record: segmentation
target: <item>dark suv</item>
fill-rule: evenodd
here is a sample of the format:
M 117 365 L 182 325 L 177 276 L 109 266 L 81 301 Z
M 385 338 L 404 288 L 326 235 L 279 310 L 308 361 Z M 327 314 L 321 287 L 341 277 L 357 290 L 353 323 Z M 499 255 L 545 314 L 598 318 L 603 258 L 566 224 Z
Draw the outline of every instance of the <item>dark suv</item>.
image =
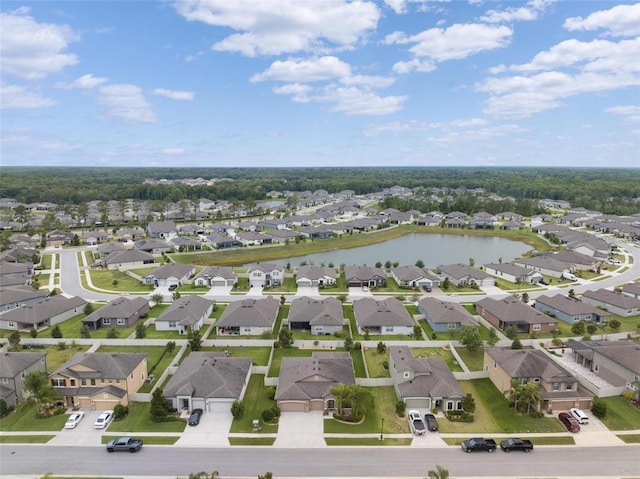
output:
M 425 417 L 425 422 L 426 426 L 429 431 L 438 431 L 438 424 L 436 419 L 434 415 L 432 414 L 426 414 Z
M 197 409 L 193 409 L 188 421 L 189 426 L 195 426 L 199 424 L 203 411 L 201 408 L 195 408 Z
M 567 413 L 563 412 L 558 415 L 558 418 L 562 424 L 566 427 L 568 431 L 573 432 L 580 432 L 580 426 L 577 420 Z

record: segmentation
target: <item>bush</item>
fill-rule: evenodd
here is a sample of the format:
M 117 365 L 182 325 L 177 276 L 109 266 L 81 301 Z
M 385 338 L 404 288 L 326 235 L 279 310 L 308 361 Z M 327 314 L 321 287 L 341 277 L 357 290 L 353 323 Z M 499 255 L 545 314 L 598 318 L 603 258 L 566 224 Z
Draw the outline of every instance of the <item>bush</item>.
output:
M 245 411 L 245 407 L 243 402 L 239 400 L 235 400 L 232 405 L 231 408 L 231 412 L 233 416 L 235 419 L 239 419 L 243 417 Z
M 382 365 L 385 370 L 388 370 L 389 368 L 389 362 L 385 360 L 386 361 L 383 361 Z
M 122 419 L 127 416 L 128 412 L 128 408 L 129 407 L 118 404 L 113 408 L 114 414 L 114 420 L 118 420 Z
M 52 330 L 51 333 L 51 337 L 54 338 L 62 338 L 63 336 L 63 334 L 59 326 L 57 325 L 55 325 Z
M 462 410 L 453 410 L 451 411 L 445 411 L 445 415 L 449 421 L 454 422 L 474 422 L 474 415 L 466 411 Z
M 360 351 L 362 348 L 362 346 L 360 342 L 358 341 L 353 344 L 353 348 L 357 351 Z
M 591 408 L 592 413 L 598 418 L 601 419 L 605 417 L 607 413 L 607 404 L 601 398 L 594 397 Z
M 276 388 L 275 386 L 269 386 L 267 389 L 267 396 L 269 400 L 275 400 Z
M 107 338 L 112 339 L 118 338 L 119 334 L 119 332 L 114 328 L 110 328 L 108 332 L 107 333 Z
M 1 398 L 0 399 L 0 417 L 2 417 L 6 415 L 13 410 L 13 408 L 8 406 L 5 400 Z
M 406 409 L 406 403 L 404 400 L 400 399 L 396 401 L 395 406 L 395 411 L 398 416 L 404 416 Z

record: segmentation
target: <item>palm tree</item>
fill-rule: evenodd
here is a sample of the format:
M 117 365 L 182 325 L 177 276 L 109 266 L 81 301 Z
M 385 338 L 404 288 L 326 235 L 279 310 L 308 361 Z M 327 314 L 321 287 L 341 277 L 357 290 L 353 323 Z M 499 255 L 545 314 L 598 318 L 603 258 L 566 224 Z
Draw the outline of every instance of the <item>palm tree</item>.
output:
M 427 477 L 424 479 L 449 479 L 449 474 L 448 470 L 443 467 L 439 465 L 436 465 L 436 469 L 434 470 L 429 470 L 428 473 Z
M 531 407 L 534 406 L 536 411 L 538 411 L 541 402 L 543 398 L 539 388 L 533 383 L 527 383 L 522 387 L 521 394 L 521 400 L 527 404 L 527 415 L 531 415 Z
M 361 411 L 364 414 L 370 405 L 372 404 L 373 398 L 369 390 L 362 386 L 358 384 L 354 384 L 349 387 L 349 398 L 351 403 L 352 411 L 352 416 L 355 418 L 359 417 Z
M 342 417 L 343 413 L 343 405 L 345 400 L 349 395 L 349 387 L 342 383 L 337 384 L 337 385 L 330 388 L 330 392 L 335 396 L 335 401 L 337 410 L 340 417 Z

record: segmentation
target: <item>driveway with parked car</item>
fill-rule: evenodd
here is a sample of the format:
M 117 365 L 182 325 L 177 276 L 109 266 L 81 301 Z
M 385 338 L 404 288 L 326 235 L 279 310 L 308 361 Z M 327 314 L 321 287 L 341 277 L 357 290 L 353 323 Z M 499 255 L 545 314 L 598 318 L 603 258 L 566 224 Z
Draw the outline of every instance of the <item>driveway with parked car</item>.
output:
M 180 438 L 175 444 L 182 446 L 201 446 L 205 447 L 214 446 L 229 446 L 228 436 L 233 417 L 230 411 L 213 411 L 202 412 L 199 419 L 198 424 L 191 427 L 186 427 Z M 192 415 L 193 411 L 187 417 L 188 420 Z

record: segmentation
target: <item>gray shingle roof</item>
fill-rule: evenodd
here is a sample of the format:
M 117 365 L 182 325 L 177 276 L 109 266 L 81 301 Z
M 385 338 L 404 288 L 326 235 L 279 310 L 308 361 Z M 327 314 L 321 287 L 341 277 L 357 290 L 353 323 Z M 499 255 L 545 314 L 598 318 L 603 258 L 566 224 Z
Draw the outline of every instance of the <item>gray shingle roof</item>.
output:
M 170 264 L 165 264 L 157 268 L 151 272 L 145 275 L 144 278 L 150 277 L 148 278 L 166 279 L 170 277 L 182 278 L 187 276 L 196 268 L 191 265 L 182 264 L 178 263 L 168 263 Z
M 438 269 L 441 273 L 456 279 L 461 278 L 468 276 L 471 278 L 480 280 L 491 277 L 491 276 L 484 272 L 465 264 L 457 263 L 459 264 L 442 265 L 438 266 Z
M 103 318 L 129 318 L 135 314 L 140 310 L 148 306 L 148 300 L 142 297 L 138 297 L 131 299 L 124 297 L 120 297 L 111 301 L 101 308 L 81 320 L 84 322 L 93 322 L 98 321 Z
M 563 382 L 569 380 L 576 381 L 576 378 L 567 370 L 556 363 L 543 352 L 536 350 L 517 350 L 497 348 L 491 348 L 485 350 L 489 356 L 493 358 L 507 373 L 511 378 L 534 378 L 539 377 L 549 383 L 556 382 Z
M 401 281 L 415 281 L 425 277 L 425 271 L 418 267 L 414 265 L 402 265 L 392 269 L 393 274 Z
M 536 298 L 536 304 L 539 303 L 570 315 L 595 314 L 598 316 L 611 316 L 611 314 L 606 311 L 602 310 L 573 298 L 568 297 L 561 294 L 559 294 L 552 296 L 547 296 L 543 295 Z
M 393 326 L 413 326 L 414 324 L 408 312 L 400 300 L 392 297 L 385 299 L 362 298 L 353 302 L 354 314 L 358 326 L 363 328 L 370 327 Z
M 619 307 L 628 309 L 640 307 L 640 298 L 636 298 L 626 295 L 605 289 L 600 289 L 593 291 L 585 291 L 582 296 L 588 298 L 604 303 Z
M 164 389 L 164 395 L 169 398 L 178 395 L 186 395 L 198 398 L 213 398 L 240 399 L 247 376 L 251 368 L 252 362 L 251 358 L 237 357 L 224 357 L 223 353 L 217 352 L 192 352 L 184 360 L 169 381 Z
M 146 361 L 147 354 L 137 353 L 78 353 L 53 373 L 79 378 L 96 378 L 123 379 L 127 378 L 142 361 Z
M 336 297 L 326 297 L 321 299 L 317 299 L 308 297 L 299 297 L 294 299 L 291 303 L 289 314 L 289 323 L 301 322 L 313 325 L 317 325 L 338 326 L 343 324 L 344 318 L 342 308 L 342 303 Z
M 433 323 L 459 323 L 465 325 L 477 326 L 478 324 L 471 314 L 460 304 L 446 301 L 433 297 L 424 297 L 419 302 L 419 307 L 425 311 Z
M 105 261 L 106 264 L 128 263 L 137 262 L 141 262 L 145 261 L 152 262 L 154 261 L 154 256 L 150 253 L 142 251 L 136 250 L 125 250 L 123 251 L 116 251 L 109 254 Z
M 258 299 L 249 298 L 239 301 L 235 301 L 229 304 L 217 322 L 215 327 L 240 327 L 247 326 L 272 328 L 275 322 L 279 308 L 279 301 L 271 296 Z
M 0 378 L 12 378 L 46 356 L 46 353 L 42 352 L 3 352 L 0 356 Z
M 179 298 L 168 307 L 156 320 L 156 322 L 164 322 L 175 321 L 184 326 L 191 326 L 197 323 L 203 317 L 214 302 L 201 296 L 193 295 Z
M 367 266 L 355 265 L 351 265 L 349 266 L 345 266 L 345 277 L 348 281 L 353 278 L 363 281 L 367 281 L 375 278 L 376 277 L 386 278 L 386 274 L 382 268 L 371 267 Z
M 219 277 L 225 279 L 236 279 L 238 275 L 234 272 L 233 268 L 229 267 L 215 266 L 211 266 L 204 269 L 197 275 L 195 279 L 203 277 L 206 278 L 215 278 Z
M 306 278 L 306 279 L 315 280 L 326 277 L 337 278 L 337 276 L 335 268 L 318 266 L 316 265 L 303 265 L 297 268 L 297 279 Z
M 487 297 L 480 300 L 475 304 L 506 323 L 517 323 L 536 324 L 555 323 L 557 320 L 523 303 L 517 299 L 512 297 L 508 297 L 501 299 L 496 299 Z
M 10 311 L 8 311 L 2 314 L 2 319 L 6 321 L 13 321 L 24 324 L 38 324 L 53 317 L 76 308 L 83 308 L 87 301 L 77 296 L 69 298 L 59 295 L 55 295 Z

